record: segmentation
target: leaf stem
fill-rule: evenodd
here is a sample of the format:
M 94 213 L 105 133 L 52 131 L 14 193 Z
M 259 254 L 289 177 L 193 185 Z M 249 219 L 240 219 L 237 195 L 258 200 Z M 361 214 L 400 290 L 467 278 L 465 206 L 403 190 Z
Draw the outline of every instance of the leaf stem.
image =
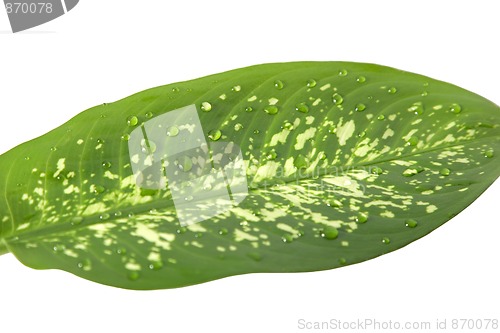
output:
M 9 253 L 9 251 L 5 243 L 4 239 L 0 239 L 0 255 L 2 255 L 8 253 Z

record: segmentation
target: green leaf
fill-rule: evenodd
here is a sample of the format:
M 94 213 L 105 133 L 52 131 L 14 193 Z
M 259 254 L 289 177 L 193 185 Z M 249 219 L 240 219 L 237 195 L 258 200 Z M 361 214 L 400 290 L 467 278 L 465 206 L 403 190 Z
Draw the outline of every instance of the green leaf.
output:
M 464 89 L 423 76 L 376 65 L 341 62 L 304 62 L 260 65 L 147 90 L 124 99 L 87 110 L 60 127 L 35 140 L 20 145 L 0 157 L 0 249 L 0 253 L 11 252 L 25 265 L 38 269 L 58 268 L 99 283 L 130 289 L 174 288 L 243 273 L 311 271 L 329 269 L 356 263 L 393 251 L 431 232 L 467 207 L 500 175 L 500 111 L 497 105 Z

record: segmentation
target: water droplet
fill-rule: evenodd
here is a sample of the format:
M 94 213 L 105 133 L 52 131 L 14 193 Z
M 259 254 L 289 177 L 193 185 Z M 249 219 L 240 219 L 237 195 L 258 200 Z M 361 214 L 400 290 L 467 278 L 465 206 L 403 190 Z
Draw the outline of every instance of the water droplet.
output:
M 339 258 L 338 262 L 339 262 L 340 265 L 345 265 L 347 262 L 345 258 Z
M 105 213 L 99 216 L 100 220 L 108 220 L 110 217 L 111 216 L 107 213 Z
M 178 235 L 179 234 L 183 234 L 187 232 L 187 228 L 185 227 L 181 227 L 176 231 Z
M 366 78 L 363 76 L 358 76 L 356 80 L 358 83 L 362 83 L 366 82 Z
M 56 252 L 61 252 L 65 250 L 66 248 L 64 244 L 57 244 L 53 246 L 53 251 Z
M 343 102 L 343 98 L 340 94 L 336 93 L 334 95 L 333 93 L 332 99 L 333 103 L 337 105 L 341 105 Z
M 281 80 L 278 80 L 274 81 L 274 87 L 279 90 L 280 90 L 284 88 L 284 84 Z
M 245 111 L 248 112 L 252 112 L 253 110 L 253 108 L 249 106 L 245 108 Z
M 277 106 L 273 105 L 269 105 L 265 107 L 264 110 L 267 113 L 273 115 L 277 113 L 278 113 L 279 109 Z
M 412 112 L 417 115 L 420 115 L 424 113 L 424 109 L 422 103 L 420 102 L 416 102 L 406 110 L 408 110 L 408 112 Z
M 121 136 L 121 140 L 124 141 L 129 141 L 130 139 L 130 135 L 128 134 L 124 134 Z
M 266 159 L 273 160 L 277 158 L 277 154 L 275 150 L 274 149 L 272 150 L 268 153 L 266 157 L 268 158 Z
M 282 239 L 282 241 L 286 243 L 290 243 L 293 242 L 293 236 L 290 234 L 287 234 L 283 235 L 281 239 Z
M 341 69 L 338 74 L 340 76 L 346 76 L 348 75 L 348 71 L 345 69 Z
M 187 156 L 183 156 L 177 160 L 178 165 L 179 169 L 180 169 L 185 172 L 189 172 L 192 169 L 193 165 L 192 159 Z
M 390 244 L 391 240 L 389 239 L 391 238 L 385 237 L 382 238 L 382 243 L 386 244 Z
M 355 106 L 355 111 L 361 112 L 365 110 L 366 108 L 366 106 L 364 104 L 360 103 Z
M 405 221 L 405 226 L 409 228 L 415 228 L 418 224 L 419 223 L 415 220 L 413 219 L 409 219 Z
M 251 252 L 247 253 L 247 256 L 255 261 L 259 262 L 260 261 L 262 260 L 262 255 L 260 253 L 256 252 Z
M 309 79 L 306 84 L 308 88 L 312 88 L 316 86 L 317 84 L 316 80 L 312 79 Z
M 371 169 L 371 173 L 373 174 L 380 175 L 384 173 L 382 172 L 384 172 L 382 168 L 378 167 L 375 167 Z
M 489 150 L 488 150 L 484 152 L 484 156 L 488 158 L 492 158 L 494 155 L 494 151 L 495 150 L 491 149 Z
M 462 108 L 459 104 L 455 103 L 454 103 L 450 105 L 449 110 L 449 111 L 454 113 L 456 114 L 461 113 L 462 109 Z
M 366 223 L 368 220 L 368 214 L 363 212 L 359 212 L 356 218 L 356 222 L 361 223 Z
M 391 94 L 395 94 L 397 92 L 397 88 L 393 87 L 391 87 L 386 91 Z
M 407 169 L 403 171 L 403 176 L 407 177 L 411 177 L 416 175 L 424 171 L 424 168 L 420 166 L 415 166 L 413 167 L 407 168 Z
M 451 172 L 451 170 L 447 168 L 444 168 L 440 170 L 439 173 L 444 176 L 449 176 Z
M 145 154 L 151 154 L 155 152 L 157 148 L 156 144 L 152 141 L 148 141 L 144 139 L 142 139 L 141 142 L 141 151 Z
M 428 95 L 428 92 L 427 91 L 423 91 L 421 94 L 422 97 L 424 97 Z
M 24 160 L 29 161 L 30 159 L 29 155 L 28 157 L 27 155 L 24 159 Z
M 145 114 L 146 118 L 152 118 L 153 117 L 153 113 L 152 112 L 148 112 Z
M 379 120 L 385 120 L 385 116 L 384 115 L 380 115 L 376 118 Z
M 130 271 L 128 275 L 128 279 L 132 281 L 135 281 L 139 279 L 140 275 L 138 271 Z
M 92 264 L 92 263 L 89 259 L 85 259 L 77 263 L 77 267 L 82 270 L 87 271 L 91 270 Z
M 122 212 L 120 211 L 116 211 L 114 214 L 115 217 L 119 217 L 122 216 Z
M 149 269 L 154 270 L 161 270 L 159 269 L 163 268 L 163 262 L 161 260 L 157 260 L 157 261 L 150 262 L 149 267 L 148 265 Z
M 418 137 L 414 136 L 411 136 L 411 137 L 407 139 L 406 144 L 407 145 L 411 146 L 415 146 L 417 145 L 419 141 Z
M 301 102 L 301 103 L 296 104 L 295 108 L 297 109 L 295 110 L 303 113 L 307 113 L 309 110 L 309 108 L 306 103 Z
M 100 194 L 104 192 L 105 190 L 104 186 L 100 185 L 94 185 L 93 188 L 93 193 L 96 194 Z
M 176 126 L 170 126 L 169 128 L 168 126 L 166 133 L 168 137 L 174 137 L 178 135 L 180 131 L 178 127 Z
M 234 130 L 237 131 L 241 131 L 239 130 L 243 129 L 243 125 L 240 123 L 238 123 L 234 125 Z
M 220 139 L 222 135 L 222 132 L 220 130 L 216 129 L 214 130 L 209 131 L 208 136 L 212 141 L 216 141 Z
M 133 127 L 137 125 L 139 121 L 137 117 L 135 116 L 130 116 L 127 118 L 127 122 L 128 126 Z
M 237 92 L 241 91 L 241 86 L 239 85 L 235 85 L 237 86 L 233 86 L 232 91 Z
M 111 163 L 109 161 L 106 161 L 102 162 L 102 164 L 103 168 L 107 169 L 111 168 Z
M 207 112 L 208 112 L 212 110 L 212 106 L 211 103 L 207 102 L 202 102 L 200 107 L 202 111 Z
M 260 134 L 260 130 L 257 129 L 252 132 L 255 134 Z
M 74 216 L 76 217 L 71 218 L 71 224 L 74 225 L 78 225 L 82 223 L 83 221 L 83 217 L 78 216 Z
M 195 198 L 191 195 L 187 196 L 183 199 L 186 201 L 191 201 Z
M 125 255 L 127 253 L 127 249 L 123 247 L 120 247 L 116 249 L 116 253 L 120 255 Z
M 229 232 L 227 228 L 222 228 L 218 231 L 219 235 L 227 235 Z
M 329 240 L 333 240 L 337 238 L 339 233 L 337 229 L 333 227 L 325 227 L 321 232 L 320 234 L 321 236 L 322 237 Z
M 57 151 L 57 147 L 51 147 L 50 149 L 52 152 Z
M 283 125 L 282 128 L 285 129 L 289 130 L 289 131 L 293 130 L 293 124 L 290 122 L 286 121 Z
M 358 137 L 362 138 L 366 136 L 366 131 L 361 131 L 363 132 L 358 133 Z
M 328 206 L 333 207 L 342 207 L 343 205 L 341 201 L 337 199 L 334 199 L 330 200 L 327 204 Z

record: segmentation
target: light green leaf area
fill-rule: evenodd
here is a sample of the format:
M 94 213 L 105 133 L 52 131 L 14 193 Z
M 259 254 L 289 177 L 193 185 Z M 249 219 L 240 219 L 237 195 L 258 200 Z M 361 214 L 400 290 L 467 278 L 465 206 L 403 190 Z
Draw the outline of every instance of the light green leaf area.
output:
M 303 62 L 260 65 L 147 90 L 113 103 L 98 106 L 83 112 L 65 124 L 41 137 L 18 146 L 0 157 L 0 253 L 12 252 L 24 265 L 38 269 L 58 268 L 96 282 L 129 289 L 154 289 L 186 286 L 233 275 L 256 272 L 290 272 L 324 270 L 357 263 L 396 250 L 427 234 L 449 220 L 474 201 L 500 174 L 500 109 L 494 103 L 458 87 L 426 77 L 376 65 L 342 62 Z M 132 170 L 134 162 L 128 151 L 131 132 L 156 117 L 195 104 L 207 143 L 231 142 L 240 147 L 246 170 L 248 195 L 242 202 L 203 221 L 182 228 L 168 185 L 158 190 L 140 188 Z M 189 207 L 194 214 L 201 213 L 207 208 L 194 202 Z

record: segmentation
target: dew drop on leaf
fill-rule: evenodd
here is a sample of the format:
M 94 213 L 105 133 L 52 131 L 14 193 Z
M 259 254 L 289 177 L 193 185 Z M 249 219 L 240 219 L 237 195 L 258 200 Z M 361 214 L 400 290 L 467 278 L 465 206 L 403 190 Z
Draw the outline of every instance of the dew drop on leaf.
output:
M 71 224 L 74 225 L 78 225 L 82 223 L 84 219 L 82 218 L 84 217 L 76 216 L 72 218 L 71 219 Z
M 362 83 L 366 82 L 366 77 L 362 76 L 358 76 L 356 80 L 358 83 Z
M 390 244 L 391 240 L 389 239 L 391 238 L 385 237 L 382 238 L 382 243 L 386 244 Z
M 285 243 L 289 243 L 293 242 L 293 236 L 290 234 L 284 234 L 281 239 Z
M 411 137 L 407 139 L 406 144 L 410 146 L 416 146 L 418 144 L 419 140 L 416 136 L 411 136 Z
M 386 91 L 391 94 L 395 94 L 397 92 L 397 88 L 395 87 L 391 87 Z
M 140 276 L 140 275 L 138 271 L 133 271 L 129 272 L 128 276 L 127 276 L 129 280 L 134 281 L 138 280 Z
M 166 133 L 168 137 L 174 137 L 178 135 L 180 131 L 178 127 L 176 126 L 170 126 L 169 128 L 168 126 Z
M 127 124 L 129 127 L 133 127 L 137 125 L 139 120 L 138 119 L 136 116 L 129 116 L 127 119 Z
M 306 103 L 301 102 L 301 103 L 296 104 L 295 108 L 297 112 L 298 111 L 303 113 L 307 113 L 309 110 L 309 108 Z
M 209 131 L 208 136 L 209 139 L 213 141 L 218 141 L 221 137 L 222 136 L 222 132 L 220 130 L 217 129 Z
M 320 234 L 321 236 L 322 237 L 329 240 L 333 240 L 337 238 L 339 233 L 337 229 L 333 227 L 325 227 L 321 232 Z
M 111 168 L 111 163 L 109 161 L 106 161 L 102 162 L 102 164 L 103 168 L 107 169 Z
M 89 259 L 85 259 L 77 263 L 77 267 L 82 270 L 87 271 L 91 270 L 92 264 L 92 263 Z
M 212 106 L 211 103 L 207 102 L 202 102 L 200 107 L 202 111 L 207 112 L 208 112 L 212 110 Z
M 316 86 L 317 84 L 316 80 L 312 79 L 309 79 L 306 84 L 308 88 L 312 88 Z
M 155 270 L 160 270 L 163 266 L 163 262 L 159 260 L 155 261 L 154 261 L 150 263 L 148 267 L 150 268 L 148 269 Z
M 442 168 L 444 169 L 441 169 L 439 173 L 444 176 L 449 176 L 451 172 L 450 169 L 446 168 Z
M 121 136 L 121 140 L 124 141 L 129 141 L 130 139 L 130 135 L 128 134 L 124 134 Z
M 249 106 L 245 108 L 245 111 L 248 112 L 252 112 L 253 110 L 253 108 Z
M 361 112 L 365 110 L 366 109 L 366 105 L 361 103 L 357 104 L 355 107 L 355 111 Z
M 236 131 L 240 131 L 243 127 L 244 126 L 240 123 L 238 123 L 234 125 L 234 130 Z
M 274 87 L 279 90 L 280 90 L 284 88 L 284 84 L 281 80 L 278 80 L 274 81 Z
M 336 93 L 334 95 L 333 93 L 332 99 L 333 103 L 337 105 L 341 105 L 343 102 L 343 98 L 340 94 Z
M 271 115 L 277 114 L 279 110 L 279 108 L 277 106 L 273 105 L 268 105 L 270 106 L 266 106 L 264 109 L 265 112 Z
M 348 75 L 348 71 L 345 69 L 341 69 L 338 74 L 340 76 L 346 76 Z
M 409 219 L 405 221 L 405 226 L 409 228 L 415 228 L 418 224 L 419 223 L 415 220 L 413 219 Z
M 461 113 L 462 109 L 462 108 L 459 104 L 455 103 L 454 103 L 450 105 L 449 110 L 451 112 L 456 114 Z
M 484 155 L 485 157 L 490 158 L 494 157 L 494 151 L 491 149 L 486 151 L 485 150 Z
M 145 114 L 146 118 L 150 118 L 149 119 L 153 117 L 153 113 L 152 112 L 148 112 Z
M 363 212 L 360 212 L 356 217 L 356 222 L 361 223 L 366 223 L 368 220 L 368 214 Z

